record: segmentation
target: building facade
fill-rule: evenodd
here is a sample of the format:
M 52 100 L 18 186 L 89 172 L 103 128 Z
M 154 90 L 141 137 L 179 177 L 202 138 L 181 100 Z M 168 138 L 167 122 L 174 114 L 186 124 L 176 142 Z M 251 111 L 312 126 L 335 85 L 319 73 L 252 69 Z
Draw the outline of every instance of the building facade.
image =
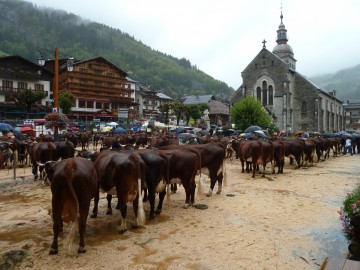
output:
M 119 111 L 126 110 L 134 104 L 131 98 L 131 86 L 126 78 L 127 74 L 122 70 L 105 59 L 100 57 L 82 61 L 74 62 L 73 71 L 69 72 L 62 68 L 59 62 L 59 94 L 65 91 L 70 92 L 75 98 L 74 106 L 71 109 L 71 113 L 70 118 L 79 121 L 92 121 L 96 119 L 102 122 L 118 121 Z
M 259 100 L 273 118 L 275 126 L 281 130 L 293 132 L 300 130 L 314 132 L 330 132 L 344 130 L 344 112 L 342 104 L 343 102 L 336 97 L 336 91 L 327 92 L 317 86 L 296 70 L 296 60 L 294 57 L 293 48 L 288 44 L 287 31 L 283 22 L 282 12 L 280 17 L 281 21 L 277 33 L 276 45 L 271 52 L 266 47 L 266 40 L 263 41 L 263 47 L 259 53 L 241 73 L 243 82 L 239 89 L 229 98 L 232 104 L 247 96 L 251 96 Z
M 347 131 L 351 131 L 360 132 L 360 100 L 347 100 L 343 105 L 345 113 L 345 130 Z
M 45 114 L 51 110 L 48 106 L 51 102 L 52 80 L 53 74 L 46 70 L 42 70 L 40 66 L 26 59 L 19 56 L 8 56 L 0 58 L 0 119 L 3 120 L 8 119 L 19 120 L 27 118 L 43 118 Z M 31 108 L 27 108 L 24 106 L 19 106 L 17 99 L 22 92 L 28 90 L 44 93 L 44 99 L 34 103 Z

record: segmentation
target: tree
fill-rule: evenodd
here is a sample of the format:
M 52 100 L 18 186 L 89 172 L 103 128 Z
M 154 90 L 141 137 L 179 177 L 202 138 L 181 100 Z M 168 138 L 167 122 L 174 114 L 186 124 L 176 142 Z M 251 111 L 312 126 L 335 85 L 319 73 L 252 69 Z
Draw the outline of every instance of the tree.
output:
M 59 106 L 62 110 L 64 114 L 68 114 L 71 112 L 71 108 L 73 104 L 74 98 L 74 97 L 71 92 L 66 91 L 59 94 Z
M 33 105 L 39 101 L 41 101 L 45 96 L 44 92 L 42 91 L 34 91 L 30 89 L 25 89 L 16 93 L 12 98 L 12 100 L 14 100 L 16 105 L 20 108 L 25 108 L 27 113 L 30 113 Z
M 173 102 L 173 110 L 177 118 L 177 125 L 179 125 L 179 123 L 182 113 L 185 112 L 185 105 L 179 102 L 175 102 L 174 104 Z
M 161 113 L 165 116 L 165 124 L 167 125 L 169 123 L 169 119 L 168 118 L 169 112 L 172 107 L 173 103 L 171 102 L 165 102 L 161 104 L 160 103 L 159 109 Z
M 209 105 L 207 104 L 197 104 L 193 105 L 187 105 L 189 106 L 188 113 L 189 111 L 189 116 L 195 120 L 195 122 L 203 116 L 203 113 L 205 109 L 209 109 Z
M 260 101 L 250 96 L 240 100 L 233 105 L 231 113 L 233 121 L 237 127 L 243 130 L 252 125 L 257 125 L 263 128 L 267 127 L 274 122 L 271 116 L 267 114 Z

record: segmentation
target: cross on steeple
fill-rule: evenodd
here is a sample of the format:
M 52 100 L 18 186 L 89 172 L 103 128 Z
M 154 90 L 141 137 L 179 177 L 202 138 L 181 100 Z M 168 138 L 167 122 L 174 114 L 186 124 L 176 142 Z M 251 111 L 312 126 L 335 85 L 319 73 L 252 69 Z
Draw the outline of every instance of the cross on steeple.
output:
M 268 42 L 264 39 L 262 43 L 263 43 L 263 48 L 267 48 L 266 47 L 265 43 Z

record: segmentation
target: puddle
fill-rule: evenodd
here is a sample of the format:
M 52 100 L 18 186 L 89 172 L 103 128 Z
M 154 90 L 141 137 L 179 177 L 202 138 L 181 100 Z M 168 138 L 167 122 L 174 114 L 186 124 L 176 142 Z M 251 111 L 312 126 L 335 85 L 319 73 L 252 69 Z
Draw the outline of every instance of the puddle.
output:
M 304 231 L 300 234 L 313 237 L 314 241 L 318 242 L 321 246 L 321 251 L 316 251 L 326 254 L 326 256 L 340 257 L 347 258 L 348 254 L 348 242 L 346 238 L 340 230 L 331 229 L 327 230 L 321 230 L 314 228 L 309 227 L 304 229 Z

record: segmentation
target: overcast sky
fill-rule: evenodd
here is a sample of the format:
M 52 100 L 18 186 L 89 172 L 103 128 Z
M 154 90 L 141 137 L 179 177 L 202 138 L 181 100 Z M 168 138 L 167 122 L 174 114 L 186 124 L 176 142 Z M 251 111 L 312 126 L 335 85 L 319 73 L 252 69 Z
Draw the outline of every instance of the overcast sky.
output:
M 276 0 L 184 0 L 180 1 L 162 0 L 104 0 L 100 1 L 82 0 L 27 0 L 38 5 L 67 11 L 86 19 L 104 24 L 127 33 L 151 48 L 178 58 L 185 58 L 204 72 L 236 89 L 242 84 L 241 73 L 261 50 L 265 38 L 267 49 L 271 51 L 276 44 L 276 32 L 280 23 L 280 13 L 282 4 L 283 19 L 289 38 L 288 44 L 292 47 L 297 64 L 297 71 L 308 77 L 334 72 L 360 64 L 360 0 Z

